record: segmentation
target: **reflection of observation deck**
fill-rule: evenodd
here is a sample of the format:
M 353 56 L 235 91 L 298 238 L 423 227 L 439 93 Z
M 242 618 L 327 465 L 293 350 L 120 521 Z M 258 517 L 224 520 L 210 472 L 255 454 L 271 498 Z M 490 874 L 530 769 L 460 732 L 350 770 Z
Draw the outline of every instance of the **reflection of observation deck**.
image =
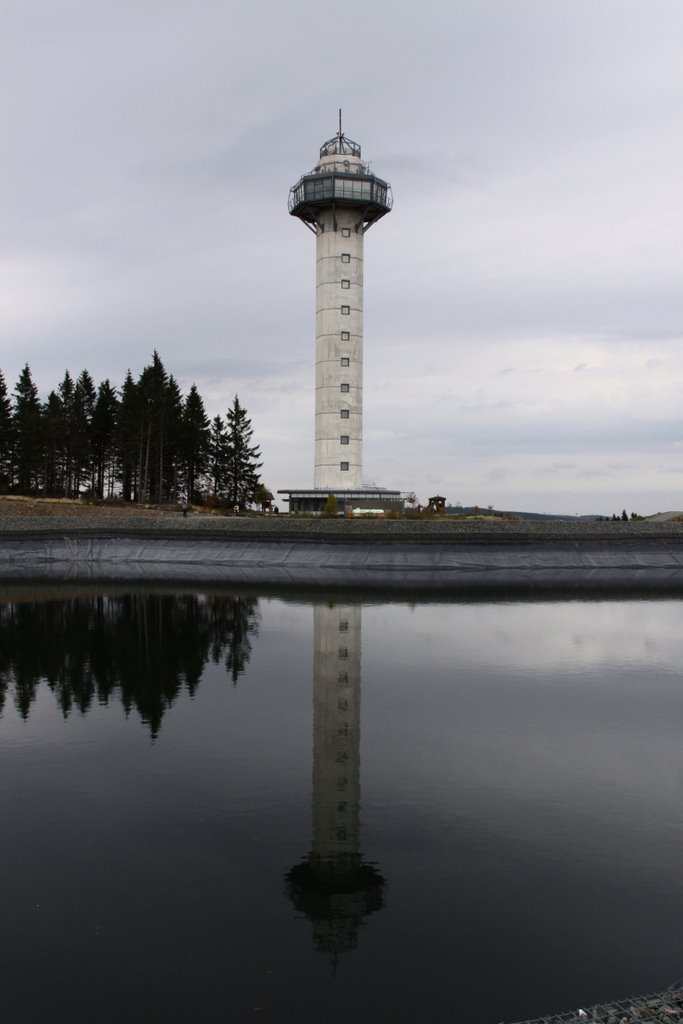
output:
M 391 210 L 393 202 L 390 184 L 370 172 L 368 165 L 361 160 L 361 146 L 339 133 L 320 148 L 320 160 L 312 172 L 306 174 L 290 189 L 289 212 L 314 229 L 320 219 L 320 210 L 338 207 L 358 210 L 362 232 Z

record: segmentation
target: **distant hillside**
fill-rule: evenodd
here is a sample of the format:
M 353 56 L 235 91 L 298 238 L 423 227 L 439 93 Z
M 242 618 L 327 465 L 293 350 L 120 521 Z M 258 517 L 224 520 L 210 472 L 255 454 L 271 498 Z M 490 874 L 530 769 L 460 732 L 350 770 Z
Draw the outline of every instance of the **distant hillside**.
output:
M 612 517 L 597 513 L 577 516 L 568 514 L 552 514 L 491 509 L 480 506 L 469 506 L 459 507 L 447 506 L 446 510 L 447 514 L 464 516 L 485 515 L 514 518 L 529 521 L 586 521 L 591 522 L 608 520 Z

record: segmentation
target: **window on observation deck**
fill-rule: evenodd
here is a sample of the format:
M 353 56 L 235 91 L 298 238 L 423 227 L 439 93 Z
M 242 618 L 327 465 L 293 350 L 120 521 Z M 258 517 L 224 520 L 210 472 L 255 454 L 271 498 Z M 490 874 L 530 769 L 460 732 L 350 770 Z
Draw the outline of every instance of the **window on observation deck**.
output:
M 336 197 L 356 201 L 370 201 L 372 198 L 372 182 L 363 179 L 357 180 L 351 180 L 339 177 L 335 177 L 334 182 L 334 193 Z

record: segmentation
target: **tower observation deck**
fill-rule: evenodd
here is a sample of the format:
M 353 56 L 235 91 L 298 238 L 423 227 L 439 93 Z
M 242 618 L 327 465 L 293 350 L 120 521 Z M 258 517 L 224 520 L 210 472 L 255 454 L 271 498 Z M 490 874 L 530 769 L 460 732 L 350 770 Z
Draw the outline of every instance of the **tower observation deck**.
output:
M 316 309 L 315 452 L 314 489 L 326 492 L 359 492 L 362 488 L 363 340 L 363 246 L 365 232 L 393 208 L 391 186 L 372 172 L 361 156 L 361 146 L 342 134 L 340 117 L 339 133 L 321 146 L 318 164 L 289 190 L 289 213 L 301 220 L 316 236 Z
M 356 214 L 355 232 L 364 231 L 392 209 L 393 199 L 390 184 L 370 172 L 369 165 L 361 160 L 361 146 L 344 135 L 340 131 L 338 135 L 324 143 L 320 149 L 320 159 L 313 171 L 302 176 L 297 184 L 290 189 L 289 212 L 303 221 L 315 233 L 324 228 L 320 213 L 327 208 L 352 209 Z

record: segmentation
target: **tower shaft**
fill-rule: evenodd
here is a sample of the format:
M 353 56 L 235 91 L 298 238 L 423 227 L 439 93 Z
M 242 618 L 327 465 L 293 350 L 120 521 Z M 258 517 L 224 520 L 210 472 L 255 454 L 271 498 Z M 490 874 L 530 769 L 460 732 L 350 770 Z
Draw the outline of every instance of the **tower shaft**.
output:
M 314 487 L 322 489 L 358 489 L 362 487 L 363 291 L 363 231 L 358 229 L 358 215 L 353 209 L 321 210 L 317 227 L 316 306 L 315 452 Z

